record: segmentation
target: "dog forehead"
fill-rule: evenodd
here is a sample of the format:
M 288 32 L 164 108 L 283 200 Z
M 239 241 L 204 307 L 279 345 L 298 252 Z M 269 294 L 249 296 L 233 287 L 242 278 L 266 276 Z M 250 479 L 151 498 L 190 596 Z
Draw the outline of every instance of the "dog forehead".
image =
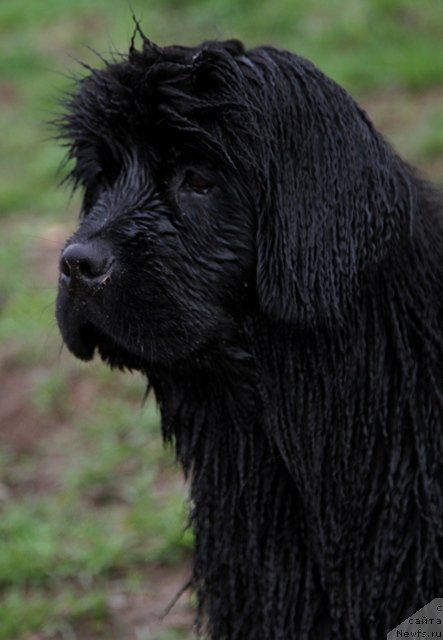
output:
M 94 165 L 105 165 L 110 157 L 118 158 L 131 149 L 136 149 L 140 155 L 150 155 L 155 163 L 156 158 L 172 160 L 171 150 L 177 149 L 198 158 L 218 163 L 227 163 L 232 166 L 236 156 L 244 154 L 244 149 L 251 146 L 243 140 L 257 124 L 251 112 L 252 99 L 248 94 L 248 84 L 244 77 L 245 55 L 242 45 L 234 40 L 224 43 L 208 42 L 195 47 L 173 46 L 162 48 L 147 44 L 140 50 L 131 47 L 128 55 L 112 60 L 99 69 L 89 68 L 89 74 L 79 81 L 77 90 L 68 97 L 65 117 L 61 121 L 61 137 L 66 139 L 70 156 L 84 164 L 84 157 L 92 154 Z M 252 137 L 259 138 L 258 127 Z
M 161 49 L 152 45 L 145 45 L 141 51 L 132 48 L 124 59 L 107 63 L 103 69 L 90 69 L 89 75 L 81 80 L 77 92 L 68 106 L 71 114 L 86 123 L 89 129 L 93 125 L 95 131 L 136 132 L 167 124 L 183 130 L 194 121 L 207 119 L 208 112 L 213 119 L 227 107 L 228 94 L 232 93 L 234 76 L 239 76 L 239 70 L 233 55 L 242 51 L 240 43 L 235 50 L 232 41 L 226 43 L 204 43 L 197 47 L 170 46 Z M 230 96 L 231 107 L 235 100 Z

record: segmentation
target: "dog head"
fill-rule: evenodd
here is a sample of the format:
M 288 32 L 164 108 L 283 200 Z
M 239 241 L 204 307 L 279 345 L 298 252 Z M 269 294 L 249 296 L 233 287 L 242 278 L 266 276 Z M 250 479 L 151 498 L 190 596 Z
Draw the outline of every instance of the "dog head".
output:
M 205 43 L 195 48 L 173 47 L 159 48 L 144 38 L 141 52 L 132 45 L 128 57 L 110 63 L 81 80 L 75 93 L 69 98 L 61 126 L 73 164 L 71 178 L 84 192 L 82 219 L 79 228 L 69 240 L 61 256 L 57 319 L 65 342 L 76 356 L 89 360 L 96 350 L 112 365 L 145 369 L 148 362 L 174 362 L 230 336 L 240 317 L 256 308 L 286 323 L 308 326 L 340 319 L 364 269 L 382 260 L 390 239 L 406 222 L 402 203 L 409 194 L 401 165 L 352 99 L 310 63 L 294 55 L 264 47 L 246 52 L 239 42 Z

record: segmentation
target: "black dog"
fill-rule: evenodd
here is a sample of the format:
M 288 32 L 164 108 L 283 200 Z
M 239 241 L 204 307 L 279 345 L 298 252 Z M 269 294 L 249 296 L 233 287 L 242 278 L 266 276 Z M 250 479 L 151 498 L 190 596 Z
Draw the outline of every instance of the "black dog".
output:
M 433 190 L 399 159 L 346 92 L 301 57 L 267 47 L 246 51 L 239 42 L 209 42 L 195 48 L 157 47 L 143 37 L 143 48 L 90 73 L 70 98 L 62 127 L 75 163 L 71 178 L 85 191 L 82 222 L 62 253 L 56 316 L 65 342 L 77 357 L 88 361 L 97 350 L 107 364 L 145 371 L 160 404 L 164 437 L 175 441 L 178 458 L 192 480 L 193 524 L 196 536 L 193 582 L 198 595 L 200 628 L 216 640 L 377 639 L 443 591 L 443 447 L 442 230 L 441 205 Z

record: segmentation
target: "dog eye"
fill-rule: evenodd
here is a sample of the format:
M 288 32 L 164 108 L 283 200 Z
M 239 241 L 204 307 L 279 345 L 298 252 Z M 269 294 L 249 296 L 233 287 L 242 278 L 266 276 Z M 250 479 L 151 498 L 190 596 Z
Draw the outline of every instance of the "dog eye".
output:
M 213 186 L 213 182 L 208 179 L 202 175 L 194 171 L 188 171 L 185 176 L 184 182 L 184 186 L 196 193 L 204 195 L 210 191 Z

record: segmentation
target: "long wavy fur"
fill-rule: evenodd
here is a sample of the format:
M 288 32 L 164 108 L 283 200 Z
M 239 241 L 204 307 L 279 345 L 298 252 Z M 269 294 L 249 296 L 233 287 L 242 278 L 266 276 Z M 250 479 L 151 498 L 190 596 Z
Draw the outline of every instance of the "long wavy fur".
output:
M 254 213 L 255 298 L 207 348 L 172 365 L 140 361 L 161 404 L 163 436 L 175 443 L 178 458 L 191 479 L 192 522 L 196 535 L 194 583 L 198 595 L 200 630 L 216 640 L 378 639 L 427 602 L 443 594 L 443 369 L 442 306 L 443 302 L 442 209 L 439 195 L 396 155 L 350 96 L 309 62 L 297 56 L 267 47 L 245 51 L 238 42 L 206 43 L 194 49 L 176 47 L 158 48 L 145 39 L 143 51 L 132 48 L 127 59 L 110 64 L 83 81 L 63 123 L 73 158 L 93 137 L 113 152 L 124 140 L 141 138 L 140 123 L 157 122 L 142 131 L 152 150 L 176 140 L 235 174 Z M 73 178 L 81 182 L 85 166 L 76 165 Z

